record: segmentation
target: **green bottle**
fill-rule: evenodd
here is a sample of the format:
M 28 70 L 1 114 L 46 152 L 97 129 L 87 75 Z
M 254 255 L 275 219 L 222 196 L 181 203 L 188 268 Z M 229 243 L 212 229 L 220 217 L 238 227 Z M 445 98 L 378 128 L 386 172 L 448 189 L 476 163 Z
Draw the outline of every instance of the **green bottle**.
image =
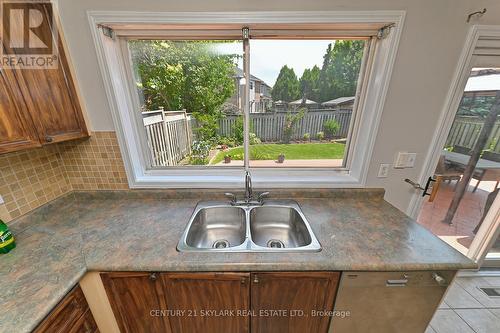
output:
M 8 228 L 6 224 L 0 219 L 0 253 L 7 253 L 12 250 L 16 246 L 14 237 L 13 236 L 11 232 Z

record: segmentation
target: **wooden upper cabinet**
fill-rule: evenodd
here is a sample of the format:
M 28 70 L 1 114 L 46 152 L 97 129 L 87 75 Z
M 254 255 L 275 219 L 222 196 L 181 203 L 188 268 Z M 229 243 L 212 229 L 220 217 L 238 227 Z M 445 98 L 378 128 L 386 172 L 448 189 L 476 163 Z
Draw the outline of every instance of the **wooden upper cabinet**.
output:
M 252 273 L 251 280 L 251 292 L 252 312 L 260 315 L 252 317 L 252 333 L 294 333 L 313 332 L 318 333 L 327 332 L 330 320 L 329 316 L 314 316 L 313 311 L 332 311 L 340 273 L 334 272 L 264 272 L 262 273 Z M 286 312 L 276 312 L 286 310 Z
M 249 291 L 249 273 L 167 273 L 162 275 L 164 282 L 168 309 L 174 313 L 169 318 L 172 331 L 176 333 L 197 333 L 201 332 L 210 333 L 232 332 L 230 333 L 249 332 L 249 308 L 250 304 Z
M 111 272 L 109 273 L 101 273 L 101 278 L 119 327 L 122 333 L 160 333 L 171 332 L 168 322 L 168 317 L 159 315 L 158 311 L 166 309 L 165 299 L 162 282 L 158 273 Z
M 21 94 L 17 83 L 13 78 L 13 73 L 7 69 L 0 70 L 0 153 L 2 153 L 40 146 L 40 142 L 36 133 L 26 105 Z
M 57 49 L 56 56 L 53 60 L 55 67 L 39 69 L 17 68 L 11 71 L 15 80 L 6 83 L 5 79 L 0 83 L 9 85 L 1 90 L 2 98 L 0 128 L 0 153 L 16 150 L 22 147 L 31 147 L 37 145 L 31 141 L 37 140 L 39 145 L 59 142 L 89 136 L 62 40 L 62 36 L 57 25 L 57 21 L 53 14 L 49 3 L 23 3 L 23 10 L 35 9 L 42 14 L 44 22 L 49 22 L 38 27 L 33 33 L 45 40 L 52 37 L 52 31 L 58 31 L 56 40 L 52 39 L 52 47 Z M 26 53 L 25 49 L 10 47 L 9 38 L 2 40 L 4 49 L 10 54 L 21 55 Z M 10 25 L 22 26 L 21 22 L 14 21 L 17 16 L 11 16 Z M 3 97 L 10 96 L 10 100 Z
M 51 18 L 52 12 L 48 3 L 27 4 L 34 7 L 42 13 L 45 21 L 53 23 L 39 27 L 37 33 L 41 36 L 52 36 L 51 30 L 58 31 L 57 36 L 57 49 L 57 66 L 53 69 L 21 69 L 16 71 L 19 81 L 20 88 L 25 98 L 39 136 L 42 143 L 53 143 L 88 136 L 87 130 L 66 55 L 61 34 L 57 26 L 55 18 Z

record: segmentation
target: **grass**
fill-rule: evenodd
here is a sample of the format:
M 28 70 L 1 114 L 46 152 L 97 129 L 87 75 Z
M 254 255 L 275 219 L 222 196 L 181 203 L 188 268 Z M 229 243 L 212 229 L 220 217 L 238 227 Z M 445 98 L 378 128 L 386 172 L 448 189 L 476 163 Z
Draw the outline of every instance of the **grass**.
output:
M 343 159 L 345 146 L 346 145 L 338 143 L 306 143 L 302 144 L 260 144 L 250 146 L 251 160 L 276 160 L 279 154 L 283 153 L 286 159 L 294 160 L 299 159 Z M 220 151 L 214 158 L 210 164 L 215 164 L 223 161 L 225 155 L 231 155 L 233 160 L 243 160 L 243 147 L 237 147 L 224 151 Z

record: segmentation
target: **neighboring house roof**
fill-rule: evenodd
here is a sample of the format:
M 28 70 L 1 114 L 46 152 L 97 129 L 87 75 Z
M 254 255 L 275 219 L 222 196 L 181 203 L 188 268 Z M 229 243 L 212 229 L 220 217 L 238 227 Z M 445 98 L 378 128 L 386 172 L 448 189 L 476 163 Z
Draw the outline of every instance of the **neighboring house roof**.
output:
M 299 105 L 306 104 L 306 105 L 319 104 L 316 102 L 308 99 L 307 98 L 303 104 L 303 99 L 298 99 L 298 100 L 290 102 L 289 104 L 292 105 Z
M 353 96 L 349 97 L 341 97 L 328 101 L 322 103 L 322 105 L 335 105 L 344 104 L 349 102 L 349 103 L 355 100 L 355 97 Z
M 488 75 L 483 75 L 470 77 L 467 82 L 465 89 L 465 92 L 489 91 L 495 91 L 500 90 L 500 74 L 492 74 Z
M 243 77 L 244 75 L 244 74 L 243 70 L 237 67 L 235 69 L 235 77 Z M 261 79 L 253 75 L 250 75 L 250 79 L 253 81 L 258 81 L 263 82 L 261 83 L 265 85 L 269 87 L 271 87 Z

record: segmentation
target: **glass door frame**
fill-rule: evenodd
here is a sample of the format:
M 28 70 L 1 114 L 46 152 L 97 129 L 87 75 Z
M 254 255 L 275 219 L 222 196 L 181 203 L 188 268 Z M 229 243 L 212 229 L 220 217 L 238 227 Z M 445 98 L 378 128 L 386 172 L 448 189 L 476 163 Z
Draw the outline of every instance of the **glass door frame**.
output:
M 497 240 L 500 234 L 500 195 L 497 194 L 496 198 L 490 208 L 469 249 L 468 256 L 479 264 L 479 266 L 494 267 L 500 267 L 500 255 L 496 255 L 488 256 L 488 254 Z
M 500 25 L 496 26 L 488 26 L 474 25 L 471 28 L 467 37 L 447 98 L 443 113 L 439 122 L 421 174 L 419 178 L 424 185 L 428 177 L 432 176 L 437 165 L 443 147 L 452 125 L 460 103 L 464 90 L 472 69 L 476 67 L 496 67 L 500 68 L 500 55 L 475 55 L 474 52 L 480 43 L 478 39 L 486 37 L 492 37 L 500 42 Z M 483 265 L 490 266 L 500 266 L 500 258 L 487 258 L 487 254 L 490 250 L 498 237 L 500 230 L 500 195 L 497 196 L 475 237 L 467 253 L 468 257 L 478 263 L 479 267 Z M 422 196 L 421 190 L 415 192 L 407 210 L 407 214 L 416 219 L 426 198 Z

